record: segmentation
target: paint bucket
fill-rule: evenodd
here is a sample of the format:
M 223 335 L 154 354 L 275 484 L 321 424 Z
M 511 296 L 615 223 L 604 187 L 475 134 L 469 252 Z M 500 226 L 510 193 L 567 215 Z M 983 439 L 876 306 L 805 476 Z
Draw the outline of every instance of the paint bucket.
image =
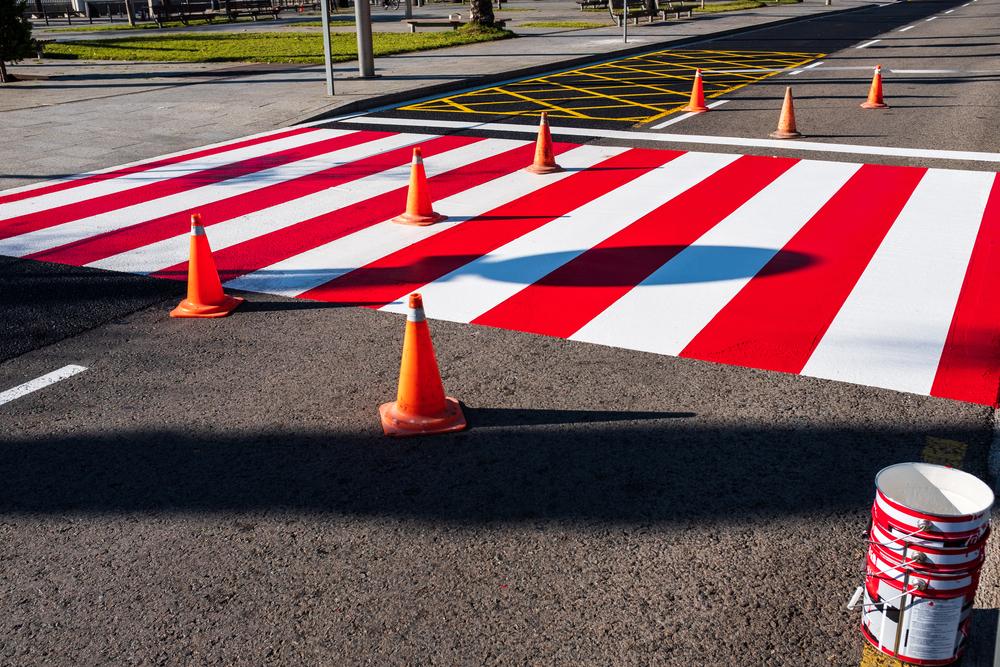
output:
M 904 463 L 885 468 L 876 475 L 876 497 L 873 505 L 862 609 L 862 635 L 880 652 L 917 665 L 946 665 L 959 658 L 967 642 L 973 605 L 989 532 L 990 511 L 994 500 L 992 490 L 976 477 L 952 468 L 922 463 Z

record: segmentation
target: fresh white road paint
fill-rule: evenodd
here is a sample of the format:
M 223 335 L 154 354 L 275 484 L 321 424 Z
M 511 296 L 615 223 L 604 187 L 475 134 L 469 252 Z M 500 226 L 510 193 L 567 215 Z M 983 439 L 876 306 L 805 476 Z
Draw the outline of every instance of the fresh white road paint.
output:
M 818 61 L 802 68 L 794 70 L 788 74 L 792 76 L 802 73 L 803 71 L 815 68 L 823 64 L 824 61 Z
M 602 130 L 590 128 L 557 127 L 552 130 L 555 135 L 593 138 L 598 137 L 613 139 L 646 141 L 664 143 L 735 146 L 774 149 L 864 155 L 872 155 L 986 162 L 1000 162 L 1000 153 L 860 145 L 799 141 L 675 134 L 624 130 Z M 429 119 L 420 119 L 421 126 L 427 128 L 434 127 L 491 131 L 537 135 L 537 124 L 483 123 Z M 353 117 L 340 122 L 378 125 L 411 127 L 414 121 L 410 119 L 374 117 Z
M 86 367 L 75 365 L 68 365 L 61 368 L 0 393 L 0 406 L 46 387 L 84 371 Z
M 699 115 L 702 112 L 688 112 L 653 126 L 649 129 L 661 129 L 670 125 L 677 123 L 693 116 Z M 728 100 L 718 100 L 706 105 L 710 110 L 728 102 Z
M 857 49 L 862 49 L 873 45 L 883 40 L 879 39 L 875 39 L 855 47 Z
M 908 26 L 906 27 L 901 29 L 897 32 L 905 32 L 914 28 L 916 26 Z

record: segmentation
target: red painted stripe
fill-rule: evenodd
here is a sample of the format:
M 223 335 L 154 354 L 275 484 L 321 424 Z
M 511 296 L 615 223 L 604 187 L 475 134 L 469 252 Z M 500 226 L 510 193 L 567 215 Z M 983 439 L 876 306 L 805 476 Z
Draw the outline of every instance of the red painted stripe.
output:
M 355 140 L 352 133 L 289 149 L 199 171 L 194 173 L 163 180 L 130 189 L 19 216 L 0 221 L 0 239 L 6 238 L 127 207 L 204 186 L 318 155 L 351 145 Z
M 931 395 L 997 407 L 1000 384 L 1000 311 L 997 307 L 997 292 L 1000 285 L 1000 174 L 995 179 L 973 250 L 931 391 Z
M 557 218 L 677 157 L 679 152 L 632 149 L 533 192 L 351 272 L 303 294 L 303 298 L 342 303 L 356 303 L 380 307 Z
M 475 319 L 473 323 L 561 337 L 569 337 L 668 261 L 760 191 L 798 161 L 794 159 L 744 156 L 720 170 L 589 250 Z
M 222 280 L 226 281 L 260 269 L 391 218 L 405 209 L 407 185 L 355 204 L 341 208 L 213 253 Z M 533 146 L 528 144 L 472 163 L 427 179 L 430 193 L 437 200 L 494 179 L 530 164 Z M 185 262 L 155 273 L 159 277 L 183 279 L 187 272 Z M 434 150 L 423 150 L 424 161 L 444 151 L 448 143 L 434 143 Z M 454 146 L 470 144 L 483 139 L 453 136 L 447 138 Z
M 70 180 L 59 182 L 25 191 L 0 195 L 0 204 L 5 204 L 65 190 L 85 185 L 112 179 L 153 169 L 243 148 L 300 134 L 315 131 L 316 128 L 306 127 L 304 128 L 294 128 L 266 136 L 252 138 L 220 146 L 203 149 L 174 156 L 97 174 L 93 174 Z
M 917 168 L 874 165 L 864 165 L 786 245 L 683 350 L 681 356 L 729 364 L 799 373 L 848 296 L 876 250 L 926 170 Z
M 273 184 L 198 207 L 205 225 L 209 226 L 294 200 L 360 178 L 410 162 L 412 147 L 403 147 L 287 181 Z M 74 265 L 85 265 L 98 260 L 177 236 L 189 230 L 190 211 L 182 211 L 29 255 L 28 258 Z M 359 132 L 354 135 L 358 144 L 391 135 L 383 132 Z M 444 145 L 451 148 L 461 144 L 451 140 L 444 140 Z M 426 147 L 443 139 L 434 139 L 422 145 Z

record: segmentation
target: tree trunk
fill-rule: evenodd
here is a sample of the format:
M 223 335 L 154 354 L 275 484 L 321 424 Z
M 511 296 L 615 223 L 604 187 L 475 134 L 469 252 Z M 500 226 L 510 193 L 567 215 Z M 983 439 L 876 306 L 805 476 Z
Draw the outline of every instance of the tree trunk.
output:
M 491 26 L 495 24 L 495 19 L 493 9 L 492 0 L 471 0 L 470 5 L 470 22 L 474 24 L 485 26 Z
M 132 0 L 124 0 L 125 9 L 129 26 L 135 26 L 134 17 L 134 10 Z
M 0 83 L 8 83 L 8 78 L 6 68 L 4 63 L 2 59 L 0 59 Z

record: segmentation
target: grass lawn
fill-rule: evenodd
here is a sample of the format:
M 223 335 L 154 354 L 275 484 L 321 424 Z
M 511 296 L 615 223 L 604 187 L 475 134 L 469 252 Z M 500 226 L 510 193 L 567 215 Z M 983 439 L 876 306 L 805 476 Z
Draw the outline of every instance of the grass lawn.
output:
M 694 7 L 695 13 L 716 13 L 749 9 L 753 9 L 778 4 L 796 4 L 802 0 L 778 0 L 777 2 L 760 0 L 736 0 L 731 2 L 727 2 L 707 3 L 704 9 L 700 8 L 700 4 Z
M 528 22 L 522 23 L 517 27 L 544 28 L 588 29 L 611 25 L 611 22 L 575 21 L 539 21 L 537 22 Z
M 322 35 L 315 33 L 259 33 L 221 34 L 141 36 L 45 44 L 44 57 L 97 60 L 211 62 L 323 63 Z M 510 31 L 461 28 L 457 30 L 417 33 L 373 33 L 375 56 L 433 49 L 463 44 L 509 38 L 514 35 Z M 356 42 L 354 33 L 331 34 L 332 59 L 339 62 L 356 59 Z

